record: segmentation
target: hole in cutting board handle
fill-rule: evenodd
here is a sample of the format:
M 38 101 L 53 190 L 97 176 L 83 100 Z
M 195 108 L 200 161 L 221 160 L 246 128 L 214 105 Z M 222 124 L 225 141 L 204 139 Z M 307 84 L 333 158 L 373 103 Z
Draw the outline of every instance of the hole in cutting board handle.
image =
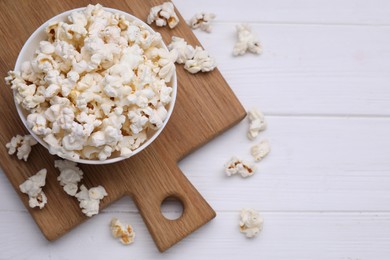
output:
M 182 201 L 178 198 L 174 196 L 169 196 L 163 200 L 160 207 L 160 211 L 161 213 L 166 219 L 171 220 L 176 220 L 180 218 L 183 214 L 184 210 L 184 207 Z

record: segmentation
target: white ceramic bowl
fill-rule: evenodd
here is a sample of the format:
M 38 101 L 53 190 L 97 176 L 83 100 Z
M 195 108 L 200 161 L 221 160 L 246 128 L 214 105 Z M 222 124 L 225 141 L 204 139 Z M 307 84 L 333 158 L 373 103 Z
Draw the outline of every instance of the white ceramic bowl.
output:
M 20 71 L 22 63 L 25 61 L 31 60 L 35 51 L 39 46 L 40 41 L 47 39 L 45 29 L 48 25 L 50 23 L 54 21 L 65 21 L 70 14 L 75 11 L 81 11 L 86 8 L 78 8 L 64 12 L 50 19 L 40 26 L 28 39 L 20 52 L 16 62 L 14 70 L 16 71 Z M 168 114 L 161 128 L 156 131 L 139 147 L 134 151 L 130 157 L 140 152 L 152 143 L 162 131 L 166 125 L 173 111 L 177 93 L 177 77 L 175 72 L 172 81 L 172 100 L 167 108 Z M 42 145 L 47 149 L 49 148 L 47 143 L 41 138 L 34 133 L 32 131 L 27 125 L 27 121 L 26 119 L 28 112 L 18 104 L 15 102 L 18 113 L 23 123 L 33 137 Z M 71 160 L 78 163 L 99 165 L 117 162 L 128 158 L 118 156 L 118 157 L 109 158 L 105 160 L 93 160 L 83 159 Z M 132 15 L 116 9 L 108 8 L 103 8 L 107 11 L 115 13 L 123 14 L 127 20 L 132 21 L 134 20 L 140 22 L 148 31 L 154 32 L 154 30 L 143 21 Z M 162 42 L 162 46 L 167 48 L 163 41 Z

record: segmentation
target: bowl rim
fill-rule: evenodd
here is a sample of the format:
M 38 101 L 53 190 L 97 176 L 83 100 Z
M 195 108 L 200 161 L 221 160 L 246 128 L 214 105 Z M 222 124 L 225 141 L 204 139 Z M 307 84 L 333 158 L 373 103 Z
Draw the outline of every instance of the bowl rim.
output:
M 101 165 L 113 163 L 128 159 L 142 151 L 152 143 L 161 133 L 171 117 L 176 102 L 177 94 L 177 80 L 176 65 L 175 68 L 175 72 L 171 81 L 173 90 L 171 94 L 172 99 L 169 105 L 167 116 L 162 125 L 158 130 L 154 132 L 152 136 L 143 143 L 143 144 L 133 151 L 129 157 L 122 157 L 120 156 L 103 160 L 96 160 L 80 159 L 66 158 L 56 154 L 55 155 L 63 159 L 69 160 L 78 163 L 96 165 Z M 60 21 L 64 21 L 70 13 L 77 11 L 83 11 L 87 7 L 82 7 L 65 11 L 51 18 L 38 27 L 30 36 L 24 44 L 18 56 L 14 67 L 14 71 L 20 71 L 21 65 L 25 60 L 21 60 L 25 53 L 31 49 L 31 42 L 36 38 L 38 34 L 45 30 L 50 23 L 58 20 Z M 34 138 L 37 141 L 49 151 L 49 145 L 40 137 L 33 132 L 27 125 L 27 118 L 23 113 L 24 109 L 17 102 L 15 98 L 14 101 L 18 114 L 21 119 L 23 124 Z M 151 32 L 156 33 L 149 25 L 137 17 L 129 13 L 113 8 L 103 7 L 104 10 L 109 12 L 122 14 L 125 15 L 127 20 L 133 20 L 139 23 Z M 163 47 L 168 50 L 167 46 L 163 40 L 161 40 Z M 16 93 L 13 89 L 14 98 Z M 35 50 L 39 46 L 36 46 Z

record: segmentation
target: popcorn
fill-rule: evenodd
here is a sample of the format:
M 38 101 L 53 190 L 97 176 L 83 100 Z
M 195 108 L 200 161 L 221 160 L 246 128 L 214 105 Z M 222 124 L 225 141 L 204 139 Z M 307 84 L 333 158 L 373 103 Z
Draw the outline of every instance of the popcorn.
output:
M 150 9 L 150 12 L 147 18 L 147 23 L 151 25 L 154 21 L 155 22 L 157 26 L 162 27 L 167 25 L 167 23 L 172 30 L 179 22 L 179 19 L 174 10 L 174 6 L 172 2 L 165 2 L 161 5 L 155 6 Z
M 248 111 L 248 118 L 250 123 L 249 125 L 249 129 L 247 135 L 247 136 L 250 140 L 254 140 L 258 135 L 260 131 L 262 131 L 266 129 L 267 125 L 265 121 L 264 116 L 261 112 L 254 108 L 253 108 Z
M 133 229 L 130 224 L 124 225 L 116 218 L 112 218 L 110 225 L 111 230 L 111 234 L 112 234 L 114 238 L 119 238 L 119 240 L 122 244 L 127 245 L 128 245 L 134 242 L 135 234 L 134 230 Z
M 233 55 L 236 56 L 245 54 L 248 51 L 257 54 L 261 54 L 262 50 L 262 48 L 260 42 L 257 38 L 252 31 L 250 26 L 247 24 L 241 24 L 236 26 L 238 36 L 238 40 L 234 47 L 233 51 Z
M 241 210 L 241 212 L 240 217 L 241 217 L 239 225 L 240 225 L 240 232 L 245 234 L 246 237 L 251 238 L 255 237 L 262 229 L 263 225 L 263 219 L 260 215 L 259 213 L 252 209 L 246 208 Z
M 21 192 L 27 194 L 29 197 L 29 206 L 32 208 L 38 207 L 41 209 L 44 207 L 47 202 L 47 198 L 43 191 L 42 192 L 42 187 L 45 186 L 45 182 L 47 171 L 46 169 L 42 169 L 39 171 L 34 175 L 30 177 L 24 182 L 19 186 Z
M 30 135 L 20 136 L 22 135 L 18 135 L 14 137 L 13 137 L 10 142 L 6 144 L 6 148 L 8 149 L 8 154 L 13 155 L 17 150 L 17 158 L 20 160 L 28 161 L 27 160 L 31 151 L 31 147 L 37 144 L 37 141 Z
M 175 61 L 180 64 L 185 63 L 184 68 L 193 74 L 197 73 L 201 71 L 206 72 L 212 71 L 216 66 L 216 62 L 203 48 L 198 46 L 194 49 L 191 45 L 188 45 L 186 41 L 182 38 L 173 36 L 172 38 L 172 42 L 168 45 L 168 49 L 177 53 L 176 59 Z
M 81 169 L 77 167 L 77 163 L 66 160 L 55 160 L 54 164 L 56 168 L 60 169 L 60 174 L 57 179 L 60 183 L 66 193 L 71 196 L 75 196 L 77 192 L 78 188 L 78 183 L 82 180 L 83 176 L 83 173 Z
M 35 134 L 40 135 L 47 135 L 51 133 L 51 129 L 47 127 L 47 122 L 46 118 L 41 114 L 39 113 L 32 113 L 27 116 L 27 125 Z
M 14 90 L 16 102 L 24 108 L 27 116 L 27 124 L 31 131 L 44 140 L 49 145 L 49 152 L 70 160 L 84 159 L 97 160 L 105 160 L 115 155 L 127 157 L 163 125 L 167 117 L 167 107 L 172 100 L 172 87 L 176 61 L 178 54 L 176 50 L 167 51 L 164 47 L 161 35 L 148 30 L 136 21 L 127 21 L 123 15 L 105 11 L 100 4 L 88 6 L 85 10 L 71 13 L 66 21 L 57 21 L 49 24 L 46 30 L 47 38 L 40 42 L 32 59 L 23 63 L 20 71 L 10 71 L 5 79 L 7 84 Z M 164 3 L 158 13 L 171 25 L 178 20 L 177 15 L 170 16 L 170 12 L 174 10 L 172 3 Z M 28 146 L 21 146 L 21 157 L 28 156 Z M 72 194 L 76 191 L 75 186 L 69 184 L 65 189 Z
M 24 138 L 20 135 L 13 136 L 10 142 L 6 144 L 6 148 L 8 149 L 8 154 L 11 155 L 15 153 L 18 147 L 20 147 L 21 144 Z
M 176 61 L 178 64 L 182 64 L 191 59 L 194 57 L 195 49 L 190 45 L 182 38 L 174 36 L 173 35 L 171 43 L 167 46 L 170 51 L 175 50 L 178 54 Z
M 237 174 L 240 174 L 242 178 L 243 177 L 245 178 L 251 176 L 255 173 L 256 168 L 255 165 L 253 165 L 243 161 L 236 157 L 232 157 L 232 158 L 225 166 L 225 173 L 229 176 L 239 173 Z
M 215 58 L 210 57 L 210 56 L 207 51 L 205 51 L 202 47 L 196 46 L 194 53 L 194 57 L 191 59 L 186 61 L 184 67 L 186 70 L 193 74 L 200 72 L 198 71 L 207 72 L 212 71 L 216 67 L 216 63 L 214 59 Z
M 127 158 L 127 157 L 131 156 L 133 150 L 137 149 L 142 143 L 146 141 L 147 135 L 145 131 L 144 131 L 132 136 L 127 136 L 122 139 L 118 144 L 118 147 L 122 156 Z
M 87 216 L 90 217 L 99 213 L 99 208 L 100 200 L 107 196 L 107 193 L 103 186 L 99 186 L 95 187 L 88 190 L 84 185 L 81 185 L 80 190 L 75 196 L 78 199 L 80 208 L 82 208 L 82 212 Z
M 158 74 L 161 78 L 165 80 L 165 82 L 170 82 L 172 77 L 175 73 L 175 67 L 174 63 L 177 59 L 178 58 L 178 54 L 176 50 L 174 49 L 170 51 L 163 49 L 154 48 L 149 51 L 148 55 L 150 59 L 155 60 L 156 60 L 160 67 Z
M 189 25 L 192 29 L 196 29 L 200 28 L 202 30 L 207 32 L 211 32 L 212 27 L 211 26 L 211 21 L 215 19 L 216 15 L 212 13 L 208 13 L 202 12 L 203 13 L 198 13 L 193 16 L 189 21 L 188 23 Z
M 266 140 L 261 140 L 259 144 L 252 146 L 251 151 L 252 156 L 254 157 L 256 161 L 260 161 L 266 156 L 267 156 L 270 151 L 270 149 L 269 142 Z

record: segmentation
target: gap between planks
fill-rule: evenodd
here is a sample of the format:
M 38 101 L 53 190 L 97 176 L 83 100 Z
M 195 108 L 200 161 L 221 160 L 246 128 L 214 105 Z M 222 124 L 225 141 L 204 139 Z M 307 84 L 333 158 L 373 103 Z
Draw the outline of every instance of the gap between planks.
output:
M 260 21 L 255 21 L 233 20 L 215 20 L 214 19 L 213 24 L 219 24 L 223 25 L 228 24 L 234 24 L 245 23 L 253 25 L 271 25 L 292 26 L 326 26 L 345 27 L 378 27 L 390 27 L 390 24 L 380 24 L 358 23 L 327 23 L 305 22 L 282 22 Z
M 282 210 L 263 210 L 255 208 L 260 214 L 264 213 L 265 214 L 277 214 L 284 215 L 282 214 L 291 215 L 301 215 L 305 214 L 316 215 L 343 215 L 347 214 L 352 215 L 358 215 L 362 214 L 367 215 L 378 215 L 376 214 L 385 215 L 390 215 L 390 210 L 357 210 L 301 210 L 303 211 L 297 210 L 290 211 Z M 139 214 L 139 210 L 110 210 L 108 207 L 99 213 L 99 215 L 104 215 L 116 213 L 121 214 Z M 29 212 L 23 209 L 17 210 L 12 210 L 0 209 L 0 213 L 17 213 L 26 214 Z M 227 213 L 238 213 L 242 210 L 238 209 L 239 210 L 214 210 L 217 212 L 222 214 Z M 161 212 L 168 213 L 176 213 L 180 210 L 165 210 Z

